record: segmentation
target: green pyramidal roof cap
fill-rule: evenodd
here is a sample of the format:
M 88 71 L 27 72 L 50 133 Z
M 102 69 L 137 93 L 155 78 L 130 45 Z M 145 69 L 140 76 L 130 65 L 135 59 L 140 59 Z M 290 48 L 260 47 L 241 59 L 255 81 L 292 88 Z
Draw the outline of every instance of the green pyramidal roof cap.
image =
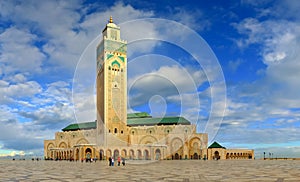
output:
M 208 148 L 220 148 L 227 149 L 219 144 L 220 143 L 215 142 L 211 144 Z

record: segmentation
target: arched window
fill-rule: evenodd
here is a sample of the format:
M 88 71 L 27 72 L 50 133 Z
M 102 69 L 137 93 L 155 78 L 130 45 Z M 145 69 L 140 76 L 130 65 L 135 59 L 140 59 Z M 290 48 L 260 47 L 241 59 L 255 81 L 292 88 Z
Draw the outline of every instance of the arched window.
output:
M 108 70 L 111 70 L 111 67 L 109 65 Z
M 117 133 L 117 128 L 115 128 L 114 131 L 114 133 Z

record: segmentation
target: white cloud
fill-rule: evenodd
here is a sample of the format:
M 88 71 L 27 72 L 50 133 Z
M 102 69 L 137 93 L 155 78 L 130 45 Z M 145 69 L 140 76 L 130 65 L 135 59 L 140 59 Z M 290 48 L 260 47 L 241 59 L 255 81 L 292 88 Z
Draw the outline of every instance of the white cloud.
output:
M 238 41 L 240 45 L 247 46 L 250 44 L 262 44 L 261 56 L 266 59 L 263 59 L 264 63 L 267 65 L 275 60 L 276 61 L 287 60 L 292 61 L 296 58 L 293 56 L 297 55 L 296 47 L 299 42 L 298 37 L 299 37 L 300 25 L 297 23 L 284 20 L 276 20 L 278 21 L 268 20 L 259 22 L 259 20 L 252 18 L 248 18 L 237 24 L 234 25 L 240 33 L 246 35 L 246 38 Z
M 178 65 L 172 65 L 168 66 L 163 66 L 156 70 L 152 70 L 152 68 L 148 68 L 150 72 L 145 72 L 129 79 L 128 82 L 129 95 L 131 90 L 133 94 L 130 100 L 130 105 L 143 104 L 147 103 L 149 98 L 154 95 L 160 95 L 164 98 L 170 98 L 179 97 L 183 94 L 191 92 L 197 93 L 197 89 L 206 79 L 203 73 L 199 70 L 195 70 L 191 68 L 188 69 L 183 67 L 179 67 Z M 139 95 L 135 95 L 135 92 L 140 93 Z M 135 99 L 138 103 L 134 103 Z
M 37 47 L 32 44 L 38 39 L 37 36 L 25 30 L 21 30 L 13 27 L 6 29 L 3 33 L 0 34 L 0 43 L 1 47 L 0 50 L 1 54 L 0 59 L 0 63 L 4 64 L 5 66 L 2 72 L 9 75 L 18 72 L 28 73 L 31 72 L 40 72 L 41 70 L 42 62 L 45 58 L 45 56 Z
M 75 104 L 74 109 L 74 113 L 76 116 L 76 122 L 90 122 L 96 120 L 96 95 L 92 94 L 87 94 L 92 92 L 88 91 L 86 92 L 82 92 L 78 93 L 77 92 L 75 97 L 73 97 L 73 101 Z
M 203 12 L 198 9 L 193 9 L 193 10 L 180 7 L 175 7 L 170 11 L 173 11 L 169 14 L 171 14 L 168 18 L 180 23 L 181 23 L 191 28 L 192 29 L 200 31 L 210 28 L 211 24 L 208 19 L 204 18 L 203 13 Z
M 15 119 L 15 117 L 13 111 L 15 111 L 11 108 L 5 105 L 1 105 L 0 108 L 0 120 L 1 124 L 12 123 L 16 122 Z
M 13 77 L 6 79 L 9 80 L 12 82 L 18 83 L 22 83 L 26 81 L 27 81 L 27 79 L 23 74 L 19 73 L 12 76 Z
M 231 71 L 235 72 L 238 68 L 243 62 L 243 61 L 239 59 L 234 61 L 233 60 L 229 61 L 228 66 Z
M 299 108 L 300 104 L 298 104 L 294 101 L 299 100 L 300 95 L 296 90 L 300 90 L 300 72 L 298 71 L 300 68 L 300 52 L 297 50 L 300 45 L 300 26 L 299 22 L 279 19 L 280 20 L 268 20 L 262 21 L 252 18 L 248 18 L 236 25 L 237 30 L 242 34 L 246 36 L 246 39 L 242 40 L 246 45 L 253 44 L 260 44 L 261 46 L 260 54 L 263 62 L 267 67 L 264 72 L 262 80 L 257 81 L 251 84 L 250 89 L 253 92 L 257 95 L 261 95 L 264 100 L 255 100 L 258 102 L 266 106 L 270 109 L 268 110 L 286 108 Z
M 12 101 L 16 99 L 25 98 L 30 98 L 37 94 L 41 92 L 41 88 L 39 84 L 37 82 L 33 81 L 28 81 L 23 83 L 11 84 L 10 84 L 7 82 L 2 81 L 2 85 L 3 84 L 6 86 L 0 88 L 1 99 L 0 102 L 2 102 L 2 104 L 7 103 L 7 101 Z
M 14 156 L 19 155 L 24 156 L 25 152 L 23 151 L 12 151 L 8 154 L 1 154 L 1 157 L 7 156 L 16 157 Z
M 142 38 L 147 34 L 152 35 L 156 35 L 158 32 L 153 24 L 146 21 L 138 21 L 136 24 L 135 21 L 136 19 L 147 18 L 154 16 L 154 12 L 150 11 L 146 11 L 134 9 L 131 5 L 126 5 L 121 2 L 116 2 L 113 7 L 108 7 L 105 11 L 101 12 L 96 12 L 86 16 L 84 21 L 80 25 L 83 29 L 94 37 L 100 34 L 105 26 L 109 17 L 112 16 L 114 21 L 121 29 L 121 38 L 126 40 L 130 45 L 132 40 L 138 40 Z M 135 47 L 135 44 L 131 44 L 131 48 L 128 53 L 128 57 L 133 54 L 136 50 L 143 52 L 150 50 L 156 45 L 156 43 L 150 42 L 145 42 L 141 44 L 138 44 L 138 47 Z
M 7 87 L 9 84 L 9 82 L 2 80 L 0 80 L 0 87 Z
M 276 53 L 272 52 L 274 53 L 269 53 L 264 55 L 264 59 L 266 62 L 270 62 L 269 64 L 273 62 L 273 63 L 277 63 L 284 59 L 287 55 L 286 56 L 285 52 L 278 52 Z

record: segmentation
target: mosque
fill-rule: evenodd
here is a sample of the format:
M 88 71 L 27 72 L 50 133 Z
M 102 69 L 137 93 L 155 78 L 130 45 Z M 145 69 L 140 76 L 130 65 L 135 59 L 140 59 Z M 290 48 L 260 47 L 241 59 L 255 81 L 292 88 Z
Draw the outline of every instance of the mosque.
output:
M 196 133 L 196 126 L 183 117 L 170 117 L 156 118 L 144 112 L 127 114 L 127 42 L 120 39 L 120 28 L 113 21 L 111 16 L 109 22 L 102 32 L 103 38 L 96 48 L 97 56 L 96 76 L 97 110 L 97 120 L 92 122 L 70 124 L 55 134 L 55 140 L 44 140 L 44 153 L 45 159 L 72 160 L 80 160 L 92 158 L 96 158 L 99 160 L 106 160 L 110 157 L 116 158 L 120 156 L 126 159 L 138 160 L 189 159 L 254 159 L 254 151 L 247 149 L 227 149 L 216 142 L 208 146 L 208 133 Z

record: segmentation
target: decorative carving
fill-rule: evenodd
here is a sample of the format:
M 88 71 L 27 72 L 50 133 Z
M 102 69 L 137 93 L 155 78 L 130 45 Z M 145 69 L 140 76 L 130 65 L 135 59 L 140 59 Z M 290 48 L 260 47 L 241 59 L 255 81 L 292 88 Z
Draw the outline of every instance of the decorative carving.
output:
M 125 54 L 126 54 L 127 50 L 127 47 L 125 43 L 122 43 L 110 40 L 106 40 L 105 43 L 105 50 L 111 51 L 114 52 L 119 52 Z

